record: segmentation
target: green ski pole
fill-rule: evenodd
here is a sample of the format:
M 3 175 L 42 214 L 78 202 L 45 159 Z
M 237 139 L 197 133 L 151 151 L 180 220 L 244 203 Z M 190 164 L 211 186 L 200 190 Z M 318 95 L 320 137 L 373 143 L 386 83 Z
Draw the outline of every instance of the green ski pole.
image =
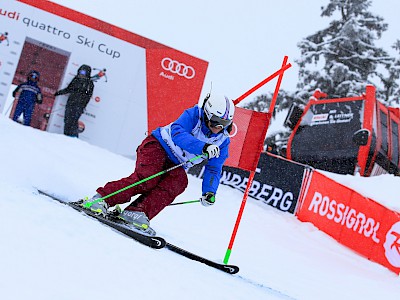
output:
M 159 172 L 155 174 L 141 180 L 121 189 L 114 192 L 103 197 L 97 199 L 91 202 L 87 202 L 83 205 L 85 208 L 89 208 L 94 204 L 101 201 L 113 196 L 128 189 L 138 185 L 142 183 L 164 174 L 182 166 L 188 163 L 198 159 L 204 156 L 204 154 L 201 154 L 189 160 L 165 170 Z
M 189 201 L 181 202 L 169 204 L 169 206 L 179 205 L 183 204 L 187 204 L 200 202 L 200 200 L 191 200 Z

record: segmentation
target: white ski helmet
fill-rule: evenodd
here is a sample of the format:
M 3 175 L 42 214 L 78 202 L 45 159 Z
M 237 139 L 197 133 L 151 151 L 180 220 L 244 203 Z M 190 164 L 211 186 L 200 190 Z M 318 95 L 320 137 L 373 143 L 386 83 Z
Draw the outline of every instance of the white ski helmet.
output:
M 221 125 L 225 128 L 229 126 L 232 122 L 235 110 L 235 107 L 233 101 L 227 97 L 223 95 L 211 94 L 205 102 L 204 106 L 204 110 L 207 121 L 210 121 L 214 126 Z

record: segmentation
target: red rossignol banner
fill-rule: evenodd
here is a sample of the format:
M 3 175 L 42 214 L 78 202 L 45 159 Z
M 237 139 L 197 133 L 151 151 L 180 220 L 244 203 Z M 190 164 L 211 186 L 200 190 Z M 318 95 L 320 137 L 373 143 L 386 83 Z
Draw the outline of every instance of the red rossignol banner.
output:
M 367 198 L 323 175 L 317 171 L 314 171 L 307 191 L 296 213 L 299 220 L 313 223 L 316 227 L 335 238 L 338 242 L 348 247 L 369 259 L 386 267 L 395 273 L 400 274 L 400 214 L 389 209 L 372 200 Z
M 254 171 L 256 169 L 261 151 L 269 124 L 271 113 L 266 113 L 258 112 L 242 108 L 236 107 L 233 123 L 233 129 L 231 133 L 231 144 L 229 150 L 229 157 L 224 164 L 227 166 L 235 167 L 250 171 Z

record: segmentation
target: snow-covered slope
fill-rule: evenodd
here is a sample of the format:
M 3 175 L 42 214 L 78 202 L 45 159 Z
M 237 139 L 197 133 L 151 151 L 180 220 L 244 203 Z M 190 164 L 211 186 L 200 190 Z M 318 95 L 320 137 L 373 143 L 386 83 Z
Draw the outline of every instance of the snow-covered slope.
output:
M 398 300 L 400 293 L 400 279 L 390 271 L 355 254 L 309 224 L 300 222 L 292 217 L 249 198 L 229 262 L 241 267 L 240 273 L 232 276 L 177 255 L 165 249 L 153 250 L 141 245 L 82 215 L 37 193 L 36 188 L 52 191 L 71 200 L 92 195 L 97 187 L 107 182 L 130 174 L 135 162 L 82 141 L 25 127 L 0 116 L 1 147 L 0 156 L 0 298 L 8 300 L 134 299 L 375 299 Z M 242 192 L 221 185 L 215 206 L 206 209 L 197 203 L 168 207 L 152 221 L 152 226 L 170 242 L 210 259 L 219 261 L 223 259 L 242 198 Z M 189 188 L 175 201 L 185 201 L 199 198 L 202 181 L 189 175 Z M 390 185 L 384 186 L 387 181 L 379 181 L 379 186 L 397 195 L 398 186 L 388 179 Z M 374 179 L 368 179 L 369 187 Z

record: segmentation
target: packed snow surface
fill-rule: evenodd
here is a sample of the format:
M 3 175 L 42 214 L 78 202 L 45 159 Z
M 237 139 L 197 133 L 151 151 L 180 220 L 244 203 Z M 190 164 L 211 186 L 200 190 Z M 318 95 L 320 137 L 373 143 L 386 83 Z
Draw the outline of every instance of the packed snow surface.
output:
M 176 254 L 166 249 L 154 250 L 142 245 L 79 213 L 38 193 L 37 188 L 51 192 L 71 201 L 94 194 L 97 187 L 130 174 L 134 168 L 135 162 L 79 140 L 26 127 L 0 115 L 0 130 L 2 138 L 0 180 L 0 267 L 0 296 L 4 300 L 122 299 L 134 297 L 138 299 L 249 299 L 374 299 L 397 300 L 400 294 L 400 279 L 393 272 L 354 253 L 308 223 L 301 223 L 293 215 L 281 212 L 251 198 L 248 199 L 229 262 L 241 267 L 237 275 L 229 275 Z M 221 185 L 218 191 L 216 204 L 208 209 L 197 203 L 168 207 L 150 222 L 159 234 L 171 243 L 212 260 L 222 262 L 228 245 L 243 195 L 240 191 Z M 354 185 L 362 192 L 398 199 L 399 178 L 386 175 L 378 178 L 362 178 L 344 177 L 349 185 Z M 201 193 L 201 180 L 189 175 L 189 188 L 174 201 L 179 202 L 197 199 Z

